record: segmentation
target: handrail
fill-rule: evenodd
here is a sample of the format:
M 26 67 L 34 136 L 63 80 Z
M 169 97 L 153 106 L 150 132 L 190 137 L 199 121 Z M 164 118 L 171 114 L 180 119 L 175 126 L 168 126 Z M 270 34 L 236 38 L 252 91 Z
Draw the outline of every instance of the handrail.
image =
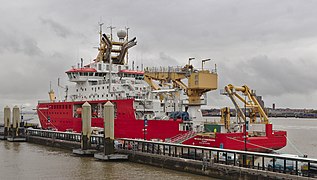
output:
M 212 160 L 216 163 L 223 163 L 238 166 L 242 166 L 246 168 L 254 168 L 284 173 L 293 173 L 297 175 L 302 175 L 312 177 L 317 174 L 317 159 L 301 157 L 291 157 L 283 155 L 254 152 L 235 150 L 190 145 L 178 144 L 163 142 L 150 141 L 138 139 L 122 138 L 115 139 L 119 144 L 122 143 L 121 149 L 132 151 L 139 151 L 143 153 L 149 153 L 181 158 L 198 160 L 204 164 L 207 161 L 211 162 Z M 26 134 L 29 136 L 36 136 L 54 139 L 77 142 L 81 142 L 81 134 L 79 133 L 34 129 L 28 128 Z M 95 145 L 93 146 L 98 149 L 104 145 L 104 139 L 103 135 L 92 135 L 90 138 L 90 143 Z M 268 159 L 273 161 L 270 168 L 267 163 Z M 293 165 L 291 169 L 286 165 L 291 161 Z M 283 164 L 278 164 L 276 160 L 282 160 Z M 306 169 L 303 169 L 305 164 Z M 260 158 L 257 161 L 256 158 Z M 257 162 L 257 166 L 254 164 Z M 249 164 L 246 162 L 249 161 Z
M 177 144 L 162 142 L 156 142 L 144 140 L 140 140 L 125 138 L 120 138 L 116 140 L 123 141 L 123 149 L 127 150 L 145 152 L 145 153 L 160 154 L 188 159 L 194 159 L 203 163 L 213 160 L 216 163 L 223 163 L 232 165 L 237 166 L 242 166 L 246 168 L 256 168 L 260 170 L 266 170 L 285 174 L 287 173 L 305 176 L 313 177 L 317 175 L 317 159 L 312 158 L 296 157 L 291 157 L 283 155 L 254 152 L 235 150 L 207 147 L 187 145 L 181 144 Z M 278 164 L 277 161 L 278 159 L 282 160 L 282 164 Z M 273 161 L 269 167 L 268 159 Z M 259 164 L 255 165 L 256 158 L 259 158 L 257 162 Z M 291 167 L 288 167 L 290 163 L 292 163 Z M 238 163 L 240 159 L 241 163 Z M 305 165 L 306 169 L 303 168 Z M 136 146 L 137 148 L 133 147 Z M 188 150 L 185 152 L 183 151 Z
M 272 158 L 276 157 L 277 158 L 285 159 L 290 160 L 299 160 L 308 162 L 309 161 L 315 163 L 317 163 L 317 159 L 312 158 L 294 157 L 287 157 L 282 155 L 276 154 L 261 153 L 257 152 L 245 151 L 235 150 L 216 148 L 212 147 L 196 146 L 192 145 L 178 144 L 154 141 L 141 140 L 125 138 L 118 138 L 117 140 L 129 141 L 140 142 L 156 144 L 167 145 L 180 147 L 189 148 L 193 148 L 205 150 L 221 151 L 222 152 L 235 153 L 249 155 L 260 156 L 264 156 Z

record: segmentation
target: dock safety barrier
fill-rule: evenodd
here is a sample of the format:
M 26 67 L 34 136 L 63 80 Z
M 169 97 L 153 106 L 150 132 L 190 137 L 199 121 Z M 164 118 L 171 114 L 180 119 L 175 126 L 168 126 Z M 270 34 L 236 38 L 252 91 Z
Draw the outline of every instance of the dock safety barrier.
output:
M 198 146 L 187 145 L 170 143 L 123 138 L 120 138 L 115 140 L 115 147 L 124 150 L 161 155 L 201 161 L 202 165 L 208 166 L 208 164 L 216 163 L 234 166 L 268 171 L 272 171 L 278 173 L 289 174 L 308 177 L 317 177 L 317 159 L 286 155 L 252 152 L 246 151 L 232 150 L 217 148 Z M 64 132 L 35 129 L 27 129 L 27 136 L 34 136 L 46 138 L 57 139 L 66 141 L 79 142 L 81 141 L 81 133 Z M 91 135 L 90 140 L 91 144 L 98 148 L 104 146 L 104 137 L 101 135 Z

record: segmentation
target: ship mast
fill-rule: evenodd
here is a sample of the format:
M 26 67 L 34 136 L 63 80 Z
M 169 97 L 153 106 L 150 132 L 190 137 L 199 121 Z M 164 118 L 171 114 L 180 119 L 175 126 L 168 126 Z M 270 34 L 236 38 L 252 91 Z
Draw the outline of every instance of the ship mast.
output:
M 100 28 L 99 31 L 100 29 L 99 33 L 100 37 L 100 41 L 99 46 L 100 44 L 99 48 L 101 48 L 102 36 L 102 27 L 104 23 L 99 23 Z
M 126 40 L 127 42 L 129 38 L 129 30 L 130 28 L 129 27 L 125 27 L 127 33 Z M 127 49 L 126 56 L 126 63 L 127 65 L 129 61 L 128 60 L 128 51 Z
M 109 55 L 109 60 L 110 64 L 109 69 L 109 92 L 111 91 L 112 79 L 112 63 L 111 52 Z M 113 36 L 112 31 L 115 27 L 114 28 L 112 25 L 107 28 L 110 28 L 110 40 L 112 43 L 113 39 Z
M 116 28 L 117 27 L 113 27 L 112 25 L 108 27 L 106 27 L 110 29 L 110 40 L 113 41 L 113 35 L 112 30 Z

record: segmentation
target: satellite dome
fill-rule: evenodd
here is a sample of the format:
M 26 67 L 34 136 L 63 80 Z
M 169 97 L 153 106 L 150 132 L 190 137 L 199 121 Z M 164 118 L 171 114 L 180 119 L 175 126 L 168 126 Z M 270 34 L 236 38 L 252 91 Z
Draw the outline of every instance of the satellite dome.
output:
M 118 38 L 121 40 L 122 40 L 126 37 L 127 33 L 125 30 L 122 29 L 118 31 L 117 34 Z

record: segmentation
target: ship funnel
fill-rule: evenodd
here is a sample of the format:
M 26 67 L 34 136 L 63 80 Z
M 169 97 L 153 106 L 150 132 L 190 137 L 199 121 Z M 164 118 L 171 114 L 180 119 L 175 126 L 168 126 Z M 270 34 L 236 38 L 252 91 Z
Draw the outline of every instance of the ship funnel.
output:
M 49 95 L 50 102 L 54 102 L 56 98 L 55 95 L 55 94 L 51 86 L 51 81 L 50 83 L 50 89 L 49 93 L 48 91 Z M 58 85 L 59 83 L 59 78 L 58 80 Z

